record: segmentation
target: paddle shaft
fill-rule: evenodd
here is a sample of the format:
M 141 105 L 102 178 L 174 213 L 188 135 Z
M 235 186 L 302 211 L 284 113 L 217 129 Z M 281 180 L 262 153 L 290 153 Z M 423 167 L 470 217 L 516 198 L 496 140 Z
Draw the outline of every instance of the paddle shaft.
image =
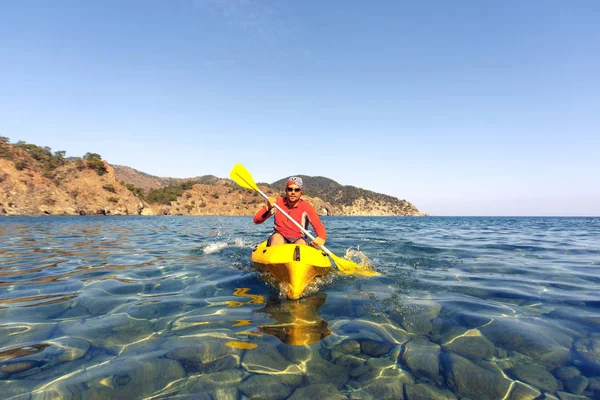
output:
M 315 237 L 300 224 L 295 220 L 286 212 L 279 206 L 276 204 L 274 204 L 274 207 L 280 212 L 284 215 L 292 222 L 307 236 L 313 241 L 315 240 Z M 333 257 L 333 254 L 324 246 L 320 246 L 319 248 L 329 255 Z M 268 202 L 268 196 L 263 192 L 259 189 L 257 188 L 258 193 L 261 194 Z

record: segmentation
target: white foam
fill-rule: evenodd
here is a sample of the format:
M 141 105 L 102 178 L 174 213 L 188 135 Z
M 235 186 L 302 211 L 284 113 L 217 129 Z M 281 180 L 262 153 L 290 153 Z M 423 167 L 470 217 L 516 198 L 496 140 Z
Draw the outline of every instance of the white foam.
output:
M 219 251 L 229 245 L 225 242 L 214 242 L 216 243 L 211 243 L 205 246 L 203 250 L 205 254 L 211 254 Z
M 206 245 L 203 249 L 204 254 L 211 254 L 219 251 L 227 247 L 249 248 L 253 247 L 253 243 L 247 242 L 241 238 L 235 238 L 232 242 L 228 242 L 222 241 L 211 243 Z

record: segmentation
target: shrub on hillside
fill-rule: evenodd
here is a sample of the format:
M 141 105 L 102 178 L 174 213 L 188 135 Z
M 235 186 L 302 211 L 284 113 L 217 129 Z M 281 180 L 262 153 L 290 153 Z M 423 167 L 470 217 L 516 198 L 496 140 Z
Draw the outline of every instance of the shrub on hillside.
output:
M 187 181 L 185 182 L 179 183 L 156 189 L 151 189 L 148 193 L 145 200 L 151 203 L 163 204 L 168 205 L 182 195 L 185 190 L 189 190 L 197 182 L 191 181 Z
M 145 195 L 143 189 L 132 184 L 129 183 L 124 186 L 129 190 L 136 196 L 142 199 L 145 199 Z
M 8 145 L 9 139 L 5 137 L 1 136 L 0 137 L 0 158 L 9 159 L 7 160 L 12 160 L 13 156 Z
M 24 150 L 34 159 L 40 163 L 43 169 L 47 170 L 51 170 L 55 169 L 59 166 L 64 165 L 65 162 L 64 157 L 66 153 L 63 151 L 58 151 L 53 154 L 51 148 L 46 146 L 44 147 L 38 146 L 33 144 L 29 144 L 23 141 L 19 141 L 13 146 L 20 148 Z
M 116 193 L 116 189 L 115 189 L 114 185 L 110 184 L 107 184 L 102 186 L 103 188 L 104 189 L 112 193 Z
M 105 164 L 100 155 L 96 153 L 89 153 L 89 152 L 84 155 L 83 159 L 84 159 L 88 168 L 96 171 L 97 174 L 101 176 L 108 172 Z

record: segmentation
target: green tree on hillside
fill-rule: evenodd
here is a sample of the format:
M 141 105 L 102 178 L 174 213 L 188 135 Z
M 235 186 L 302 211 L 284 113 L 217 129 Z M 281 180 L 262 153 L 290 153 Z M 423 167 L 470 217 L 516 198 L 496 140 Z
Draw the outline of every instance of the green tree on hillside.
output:
M 95 170 L 97 174 L 101 176 L 108 172 L 105 164 L 100 155 L 96 153 L 89 153 L 89 152 L 84 155 L 83 159 L 84 159 L 88 168 Z
M 166 186 L 166 187 L 155 189 L 150 190 L 145 198 L 149 203 L 155 203 L 169 205 L 173 201 L 177 200 L 178 197 L 182 195 L 185 190 L 191 189 L 196 182 L 194 181 L 187 181 L 180 183 Z
M 60 151 L 53 153 L 50 147 L 45 146 L 43 147 L 32 144 L 29 144 L 23 141 L 18 141 L 14 146 L 21 149 L 26 151 L 33 159 L 39 162 L 42 167 L 45 171 L 51 171 L 55 169 L 59 166 L 64 165 L 65 162 L 64 157 L 65 153 L 64 151 Z M 26 161 L 20 160 L 24 163 Z
M 0 158 L 2 158 L 10 160 L 12 159 L 12 155 L 9 148 L 8 144 L 9 142 L 9 138 L 2 136 L 0 136 Z

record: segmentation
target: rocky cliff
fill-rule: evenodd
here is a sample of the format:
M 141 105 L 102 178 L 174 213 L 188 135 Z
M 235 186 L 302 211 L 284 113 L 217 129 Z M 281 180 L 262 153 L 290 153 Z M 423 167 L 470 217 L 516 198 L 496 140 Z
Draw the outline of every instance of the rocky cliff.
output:
M 229 179 L 223 179 L 210 175 L 188 179 L 162 178 L 149 175 L 125 166 L 111 166 L 96 153 L 88 153 L 82 158 L 64 158 L 64 152 L 52 152 L 50 148 L 19 142 L 11 145 L 6 138 L 0 138 L 0 215 L 239 215 L 251 215 L 263 205 L 264 201 L 257 193 L 239 187 Z M 312 203 L 320 215 L 358 215 L 362 216 L 403 215 L 423 215 L 413 205 L 406 201 L 349 186 L 342 186 L 331 180 L 327 181 L 328 191 L 323 191 L 317 183 L 326 178 L 316 177 L 306 177 L 307 185 L 303 198 Z M 282 195 L 283 184 L 277 183 L 260 185 L 264 192 L 272 196 Z

